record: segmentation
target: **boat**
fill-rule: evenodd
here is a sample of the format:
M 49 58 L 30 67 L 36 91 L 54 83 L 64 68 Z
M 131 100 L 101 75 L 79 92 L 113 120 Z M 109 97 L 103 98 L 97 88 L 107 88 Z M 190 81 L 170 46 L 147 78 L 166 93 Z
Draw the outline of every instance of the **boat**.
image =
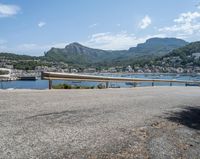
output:
M 126 85 L 129 85 L 133 86 L 134 84 L 134 82 L 125 82 Z
M 120 88 L 120 86 L 119 85 L 111 84 L 110 88 Z
M 126 85 L 135 87 L 139 84 L 137 82 L 125 82 Z
M 18 78 L 18 80 L 25 81 L 36 81 L 37 79 L 37 77 L 35 76 L 22 76 Z
M 192 83 L 186 83 L 186 86 L 199 86 L 200 88 L 200 84 Z

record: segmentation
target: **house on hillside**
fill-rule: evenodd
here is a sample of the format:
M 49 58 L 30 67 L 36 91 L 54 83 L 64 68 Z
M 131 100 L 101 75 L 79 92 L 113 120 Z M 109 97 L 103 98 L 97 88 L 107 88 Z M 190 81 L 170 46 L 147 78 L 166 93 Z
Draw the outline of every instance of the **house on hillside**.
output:
M 200 53 L 192 53 L 192 57 L 196 58 L 194 59 L 199 59 L 200 57 Z

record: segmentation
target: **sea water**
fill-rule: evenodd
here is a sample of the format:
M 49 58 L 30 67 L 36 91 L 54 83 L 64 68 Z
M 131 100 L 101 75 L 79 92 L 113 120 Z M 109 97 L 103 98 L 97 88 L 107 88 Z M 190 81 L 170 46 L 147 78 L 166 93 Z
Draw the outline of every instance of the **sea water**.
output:
M 164 79 L 179 80 L 200 81 L 200 75 L 194 74 L 196 75 L 180 74 L 111 74 L 105 73 L 107 74 L 92 74 L 95 75 L 99 76 L 118 77 L 135 78 L 154 79 Z M 11 81 L 5 82 L 7 81 L 1 82 L 0 83 L 0 89 L 48 89 L 48 81 L 46 80 L 39 80 L 41 79 L 34 81 Z M 53 83 L 53 85 L 61 84 L 65 83 L 66 84 L 77 86 L 92 86 L 96 87 L 99 83 L 106 84 L 102 82 L 90 82 L 82 81 L 84 82 L 72 81 L 54 80 Z M 110 82 L 109 85 L 111 87 L 123 87 L 125 88 L 130 87 L 134 87 L 131 84 L 123 82 Z M 138 84 L 137 82 L 137 87 L 151 86 L 153 84 L 150 82 L 139 82 Z M 154 85 L 155 86 L 167 86 L 171 85 L 167 82 L 165 83 L 158 82 L 155 82 Z M 174 86 L 184 86 L 184 84 L 173 83 Z

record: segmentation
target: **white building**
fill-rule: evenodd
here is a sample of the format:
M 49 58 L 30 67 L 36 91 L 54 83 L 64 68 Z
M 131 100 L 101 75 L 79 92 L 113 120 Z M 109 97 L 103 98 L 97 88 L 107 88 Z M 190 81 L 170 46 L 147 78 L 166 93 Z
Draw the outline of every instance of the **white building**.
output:
M 126 71 L 131 72 L 133 71 L 132 67 L 130 65 L 126 67 Z
M 192 53 L 192 55 L 195 59 L 199 59 L 200 57 L 200 53 Z

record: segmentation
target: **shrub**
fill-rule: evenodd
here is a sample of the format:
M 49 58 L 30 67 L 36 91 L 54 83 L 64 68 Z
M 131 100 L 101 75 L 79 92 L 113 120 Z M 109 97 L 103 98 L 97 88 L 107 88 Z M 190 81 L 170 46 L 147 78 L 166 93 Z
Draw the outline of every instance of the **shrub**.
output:
M 99 89 L 103 89 L 107 87 L 103 84 L 101 83 L 97 85 L 98 90 Z
M 74 86 L 66 84 L 57 84 L 59 85 L 55 85 L 54 84 L 53 89 L 94 89 L 94 86 Z

